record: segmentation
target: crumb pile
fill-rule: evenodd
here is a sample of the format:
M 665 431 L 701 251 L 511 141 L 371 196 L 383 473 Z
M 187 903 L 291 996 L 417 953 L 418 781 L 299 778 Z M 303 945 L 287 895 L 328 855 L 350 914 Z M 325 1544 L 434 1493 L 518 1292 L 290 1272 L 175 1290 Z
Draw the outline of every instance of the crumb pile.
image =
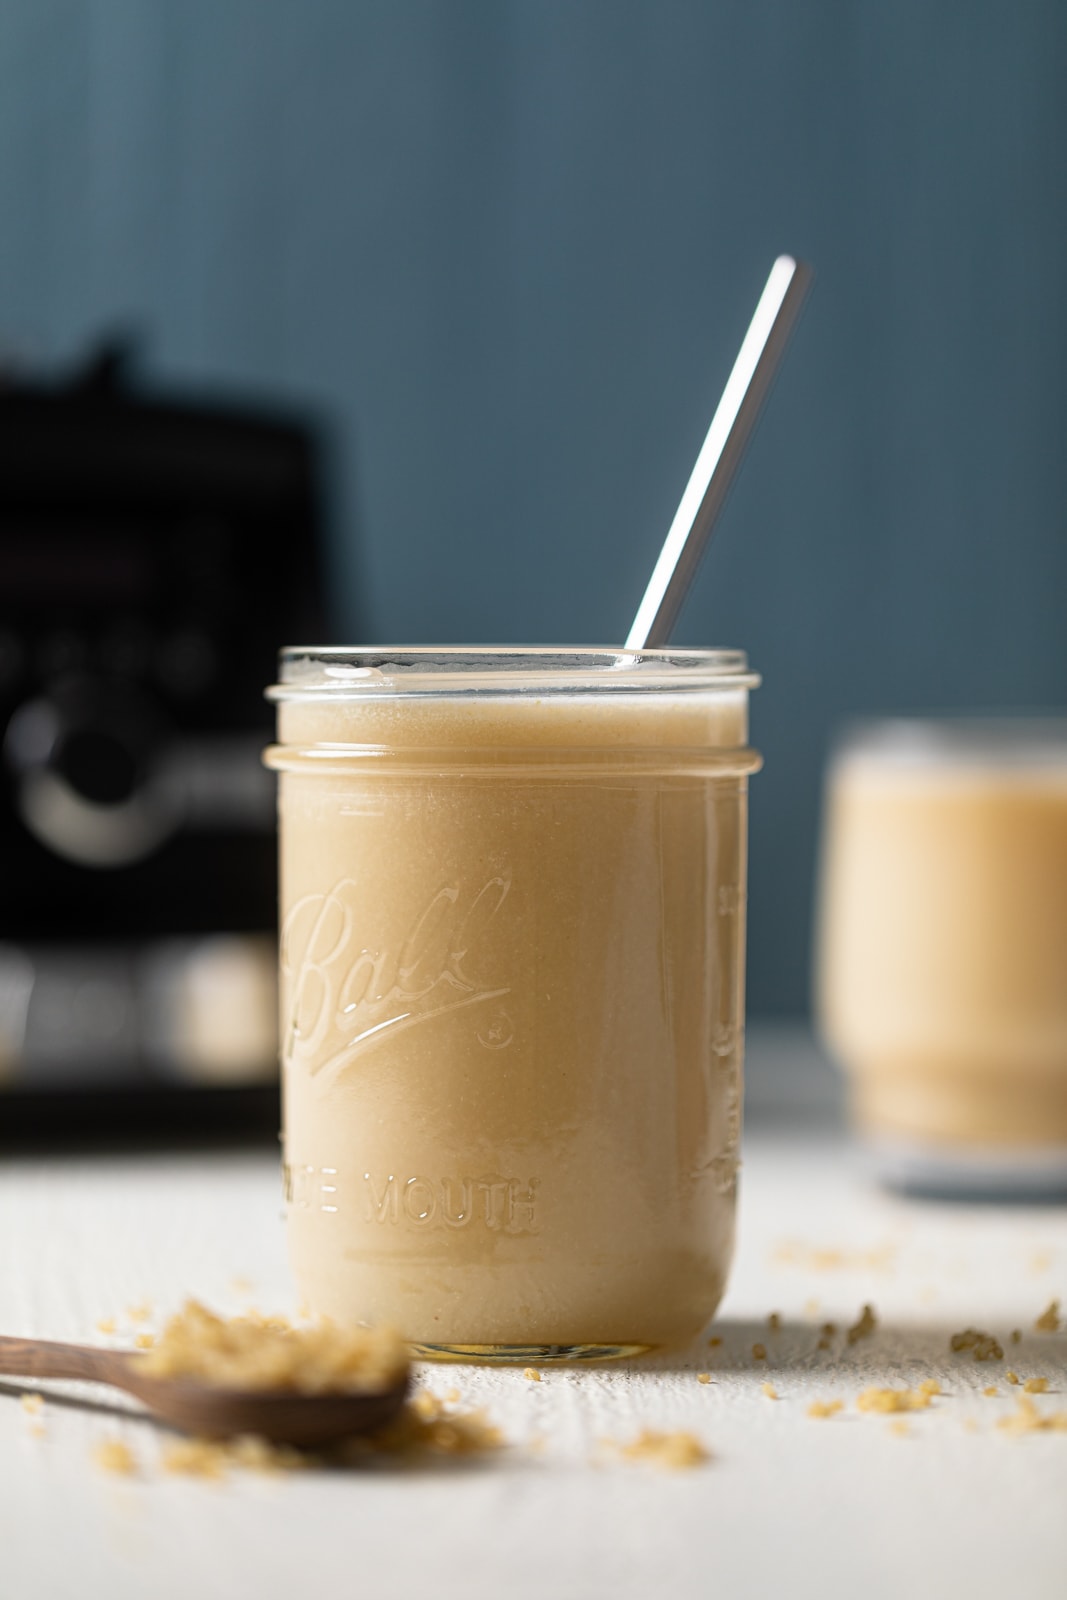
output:
M 294 1327 L 283 1318 L 252 1315 L 226 1319 L 217 1315 L 192 1299 L 167 1324 L 159 1339 L 143 1359 L 143 1371 L 158 1377 L 192 1377 L 221 1386 L 294 1390 L 301 1393 L 357 1392 L 380 1393 L 397 1385 L 408 1375 L 410 1360 L 408 1346 L 393 1330 L 344 1327 L 325 1322 L 309 1327 Z
M 857 1409 L 862 1412 L 885 1413 L 911 1412 L 928 1409 L 935 1395 L 940 1394 L 940 1387 L 936 1380 L 926 1380 L 916 1388 L 869 1387 L 861 1392 L 856 1401 Z
M 99 1444 L 93 1452 L 95 1462 L 103 1470 L 122 1476 L 134 1476 L 138 1470 L 138 1465 L 134 1454 L 124 1442 L 118 1439 L 108 1439 Z
M 1042 1314 L 1037 1317 L 1034 1326 L 1037 1331 L 1044 1332 L 1057 1332 L 1061 1326 L 1060 1311 L 1060 1301 L 1054 1298 Z
M 307 1452 L 250 1435 L 224 1440 L 185 1438 L 165 1448 L 160 1459 L 165 1473 L 216 1481 L 224 1480 L 232 1470 L 277 1473 L 300 1471 L 321 1465 L 330 1467 L 361 1466 L 386 1457 L 401 1465 L 433 1457 L 464 1457 L 499 1449 L 506 1441 L 482 1410 L 460 1412 L 449 1409 L 452 1399 L 460 1398 L 454 1390 L 444 1400 L 424 1390 L 413 1397 L 392 1422 L 369 1434 L 356 1436 L 324 1452 Z M 127 1477 L 140 1474 L 138 1459 L 126 1444 L 113 1438 L 100 1445 L 93 1454 L 98 1467 Z
M 1002 1346 L 994 1336 L 973 1328 L 968 1328 L 951 1336 L 950 1347 L 954 1353 L 971 1352 L 976 1362 L 1003 1359 L 1004 1354 Z
M 862 1339 L 869 1337 L 876 1331 L 877 1321 L 873 1308 L 870 1304 L 864 1304 L 857 1322 L 848 1329 L 846 1335 L 847 1341 L 850 1346 Z
M 844 1409 L 844 1401 L 836 1399 L 821 1401 L 813 1401 L 808 1407 L 807 1413 L 809 1417 L 820 1420 L 829 1419 Z
M 193 1438 L 179 1441 L 162 1452 L 162 1466 L 167 1473 L 216 1480 L 224 1478 L 231 1468 L 268 1473 L 302 1470 L 311 1464 L 309 1457 L 292 1448 L 274 1444 L 257 1436 L 250 1435 L 222 1441 Z
M 1012 1414 L 1001 1419 L 998 1425 L 1003 1431 L 1014 1434 L 1023 1434 L 1036 1432 L 1057 1431 L 1067 1432 L 1067 1411 L 1047 1412 L 1040 1412 L 1033 1402 L 1024 1395 L 1019 1397 L 1017 1410 Z
M 620 1454 L 627 1460 L 644 1462 L 670 1469 L 684 1469 L 698 1466 L 710 1460 L 710 1453 L 693 1433 L 683 1430 L 665 1432 L 652 1429 L 644 1429 L 630 1444 L 620 1446 Z
M 375 1433 L 354 1438 L 343 1447 L 346 1459 L 356 1461 L 368 1455 L 383 1451 L 414 1458 L 426 1455 L 445 1456 L 468 1456 L 502 1448 L 506 1441 L 499 1428 L 492 1424 L 483 1408 L 462 1412 L 450 1409 L 451 1402 L 424 1390 L 416 1394 L 393 1421 Z

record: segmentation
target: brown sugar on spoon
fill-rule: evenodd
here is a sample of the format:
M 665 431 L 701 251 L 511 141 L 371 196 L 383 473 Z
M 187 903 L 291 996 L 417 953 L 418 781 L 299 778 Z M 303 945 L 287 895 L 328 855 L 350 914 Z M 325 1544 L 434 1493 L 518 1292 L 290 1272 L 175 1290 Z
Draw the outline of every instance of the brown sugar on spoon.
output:
M 74 1378 L 114 1385 L 132 1394 L 161 1419 L 182 1431 L 211 1439 L 253 1434 L 275 1443 L 312 1449 L 385 1426 L 401 1411 L 410 1383 L 409 1351 L 403 1340 L 390 1330 L 324 1325 L 296 1329 L 280 1318 L 220 1318 L 192 1300 L 167 1325 L 156 1346 L 148 1354 L 15 1338 L 0 1338 L 0 1373 L 41 1378 Z
M 167 1323 L 159 1339 L 141 1363 L 141 1371 L 157 1378 L 196 1378 L 219 1385 L 261 1389 L 283 1389 L 305 1394 L 344 1392 L 374 1393 L 388 1390 L 409 1371 L 408 1346 L 393 1330 L 345 1327 L 326 1322 L 308 1327 L 293 1327 L 284 1318 L 249 1315 L 223 1319 L 192 1299 Z

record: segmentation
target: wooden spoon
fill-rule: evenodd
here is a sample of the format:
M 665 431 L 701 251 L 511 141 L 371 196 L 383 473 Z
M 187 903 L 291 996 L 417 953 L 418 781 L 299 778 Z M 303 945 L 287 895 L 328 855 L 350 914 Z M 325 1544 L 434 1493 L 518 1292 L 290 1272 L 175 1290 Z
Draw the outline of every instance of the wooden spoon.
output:
M 409 1375 L 384 1392 L 309 1394 L 289 1390 L 224 1387 L 192 1378 L 155 1377 L 143 1372 L 144 1357 L 137 1354 L 84 1345 L 0 1336 L 0 1374 L 26 1377 L 85 1380 L 115 1386 L 133 1395 L 163 1421 L 187 1433 L 210 1438 L 255 1434 L 273 1442 L 305 1448 L 318 1447 L 375 1429 L 392 1419 L 402 1406 L 410 1385 Z

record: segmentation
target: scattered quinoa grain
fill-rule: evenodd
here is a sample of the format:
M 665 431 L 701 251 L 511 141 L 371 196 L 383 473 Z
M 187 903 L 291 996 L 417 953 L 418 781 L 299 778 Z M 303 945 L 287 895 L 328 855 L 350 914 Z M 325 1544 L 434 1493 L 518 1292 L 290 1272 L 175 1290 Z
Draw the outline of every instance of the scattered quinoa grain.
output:
M 892 1435 L 896 1437 L 908 1437 L 911 1431 L 908 1422 L 901 1420 L 897 1420 L 889 1423 L 889 1430 Z
M 980 1330 L 969 1328 L 950 1336 L 950 1348 L 954 1353 L 971 1352 L 976 1362 L 1003 1359 L 1003 1349 L 995 1337 Z
M 853 1344 L 872 1335 L 877 1326 L 877 1319 L 873 1307 L 869 1304 L 864 1304 L 857 1322 L 848 1328 L 846 1336 L 849 1345 Z
M 707 1385 L 711 1383 L 711 1375 L 707 1372 L 698 1372 L 696 1376 L 698 1384 Z
M 844 1409 L 844 1403 L 840 1398 L 824 1401 L 814 1401 L 808 1406 L 807 1415 L 812 1418 L 819 1419 L 828 1419 Z
M 1035 1377 L 1026 1380 L 1022 1387 L 1025 1393 L 1030 1394 L 1047 1393 L 1049 1385 L 1047 1377 Z
M 352 1462 L 359 1462 L 383 1451 L 416 1459 L 427 1454 L 465 1456 L 499 1448 L 505 1443 L 500 1430 L 490 1423 L 482 1408 L 463 1413 L 446 1410 L 445 1402 L 424 1390 L 417 1394 L 394 1421 L 372 1435 L 354 1438 L 344 1449 L 345 1458 Z
M 532 1382 L 541 1382 L 541 1372 L 537 1369 L 533 1367 L 527 1367 L 523 1369 L 523 1377 Z
M 1022 1333 L 1020 1329 L 1013 1329 L 1010 1335 L 1010 1339 L 1012 1343 L 1017 1344 L 1022 1340 Z
M 229 1442 L 229 1458 L 234 1465 L 249 1470 L 269 1473 L 300 1470 L 311 1464 L 311 1457 L 289 1446 L 277 1444 L 257 1435 L 244 1435 L 235 1438 Z
M 1006 1378 L 1010 1385 L 1019 1385 L 1021 1381 L 1019 1376 L 1014 1370 L 1008 1370 L 1006 1373 Z
M 1055 1332 L 1059 1330 L 1061 1324 L 1060 1313 L 1060 1303 L 1059 1299 L 1053 1299 L 1043 1313 L 1037 1317 L 1034 1324 L 1035 1330 L 1045 1332 Z
M 984 1397 L 994 1397 L 998 1395 L 999 1391 L 995 1385 L 985 1386 L 983 1390 Z
M 769 1315 L 767 1321 L 770 1332 L 778 1332 L 781 1327 L 781 1315 L 776 1311 L 772 1311 Z
M 761 1386 L 761 1391 L 764 1396 L 771 1400 L 778 1400 L 779 1396 L 774 1386 L 768 1382 L 764 1382 Z
M 336 1466 L 357 1466 L 382 1455 L 418 1460 L 429 1455 L 465 1456 L 499 1448 L 505 1440 L 480 1409 L 465 1414 L 446 1410 L 446 1403 L 427 1391 L 418 1392 L 394 1420 L 374 1432 L 352 1438 L 320 1456 L 249 1435 L 227 1440 L 181 1439 L 164 1451 L 161 1460 L 165 1472 L 211 1480 L 224 1479 L 232 1469 L 270 1473 L 295 1471 L 320 1463 Z M 96 1452 L 98 1463 L 109 1470 L 130 1474 L 138 1469 L 133 1455 L 121 1441 L 113 1440 Z
M 929 1408 L 933 1397 L 931 1393 L 922 1389 L 895 1389 L 887 1387 L 870 1387 L 861 1392 L 857 1399 L 857 1409 L 864 1412 L 887 1413 L 919 1411 Z
M 717 1348 L 721 1346 L 723 1340 L 718 1336 L 712 1336 L 707 1340 L 709 1348 Z
M 134 1341 L 136 1347 L 142 1349 L 151 1349 L 155 1343 L 155 1338 L 153 1334 L 146 1332 L 136 1334 Z
M 223 1478 L 226 1474 L 229 1461 L 229 1451 L 225 1442 L 194 1438 L 179 1441 L 163 1451 L 161 1459 L 164 1471 L 168 1473 L 217 1480 Z
M 704 1463 L 710 1459 L 710 1453 L 695 1435 L 687 1431 L 662 1432 L 645 1428 L 631 1444 L 620 1447 L 620 1453 L 626 1460 L 643 1461 L 668 1469 L 683 1469 L 695 1467 Z
M 113 1334 L 116 1330 L 116 1319 L 113 1317 L 105 1317 L 98 1320 L 95 1325 L 97 1330 L 101 1333 L 107 1335 Z
M 109 1439 L 97 1445 L 93 1452 L 93 1458 L 97 1466 L 106 1471 L 123 1476 L 134 1476 L 137 1471 L 137 1462 L 133 1453 L 125 1443 L 118 1439 Z
M 42 1411 L 44 1404 L 44 1400 L 41 1394 L 36 1393 L 32 1394 L 24 1394 L 21 1398 L 21 1405 L 23 1410 L 29 1414 L 34 1415 L 38 1414 Z
M 140 1322 L 148 1320 L 152 1314 L 152 1306 L 147 1300 L 127 1308 L 127 1314 L 129 1320 L 135 1322 Z
M 1041 1413 L 1028 1396 L 1023 1395 L 1018 1397 L 1018 1409 L 1012 1414 L 999 1420 L 997 1425 L 1001 1430 L 1014 1434 L 1019 1434 L 1043 1431 L 1067 1431 L 1067 1411 Z
M 765 1361 L 767 1358 L 767 1352 L 765 1346 L 758 1342 L 752 1345 L 752 1358 L 756 1361 Z
M 920 1393 L 931 1396 L 938 1396 L 942 1394 L 940 1382 L 936 1379 L 930 1378 L 924 1380 L 917 1386 Z

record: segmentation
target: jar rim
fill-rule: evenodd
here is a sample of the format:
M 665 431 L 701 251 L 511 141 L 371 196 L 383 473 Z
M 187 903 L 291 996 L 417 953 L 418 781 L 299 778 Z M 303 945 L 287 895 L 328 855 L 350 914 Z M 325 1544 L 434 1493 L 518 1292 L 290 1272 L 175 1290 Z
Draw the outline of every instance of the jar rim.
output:
M 835 731 L 830 758 L 836 763 L 856 761 L 912 769 L 992 763 L 1005 766 L 1055 762 L 1061 766 L 1067 758 L 1067 717 L 1062 710 L 1006 709 L 851 717 Z
M 760 678 L 749 670 L 745 652 L 733 649 L 675 650 L 628 650 L 621 647 L 507 646 L 421 646 L 407 647 L 289 646 L 279 653 L 279 682 L 265 692 L 270 700 L 391 698 L 396 696 L 513 695 L 718 691 L 756 688 Z

